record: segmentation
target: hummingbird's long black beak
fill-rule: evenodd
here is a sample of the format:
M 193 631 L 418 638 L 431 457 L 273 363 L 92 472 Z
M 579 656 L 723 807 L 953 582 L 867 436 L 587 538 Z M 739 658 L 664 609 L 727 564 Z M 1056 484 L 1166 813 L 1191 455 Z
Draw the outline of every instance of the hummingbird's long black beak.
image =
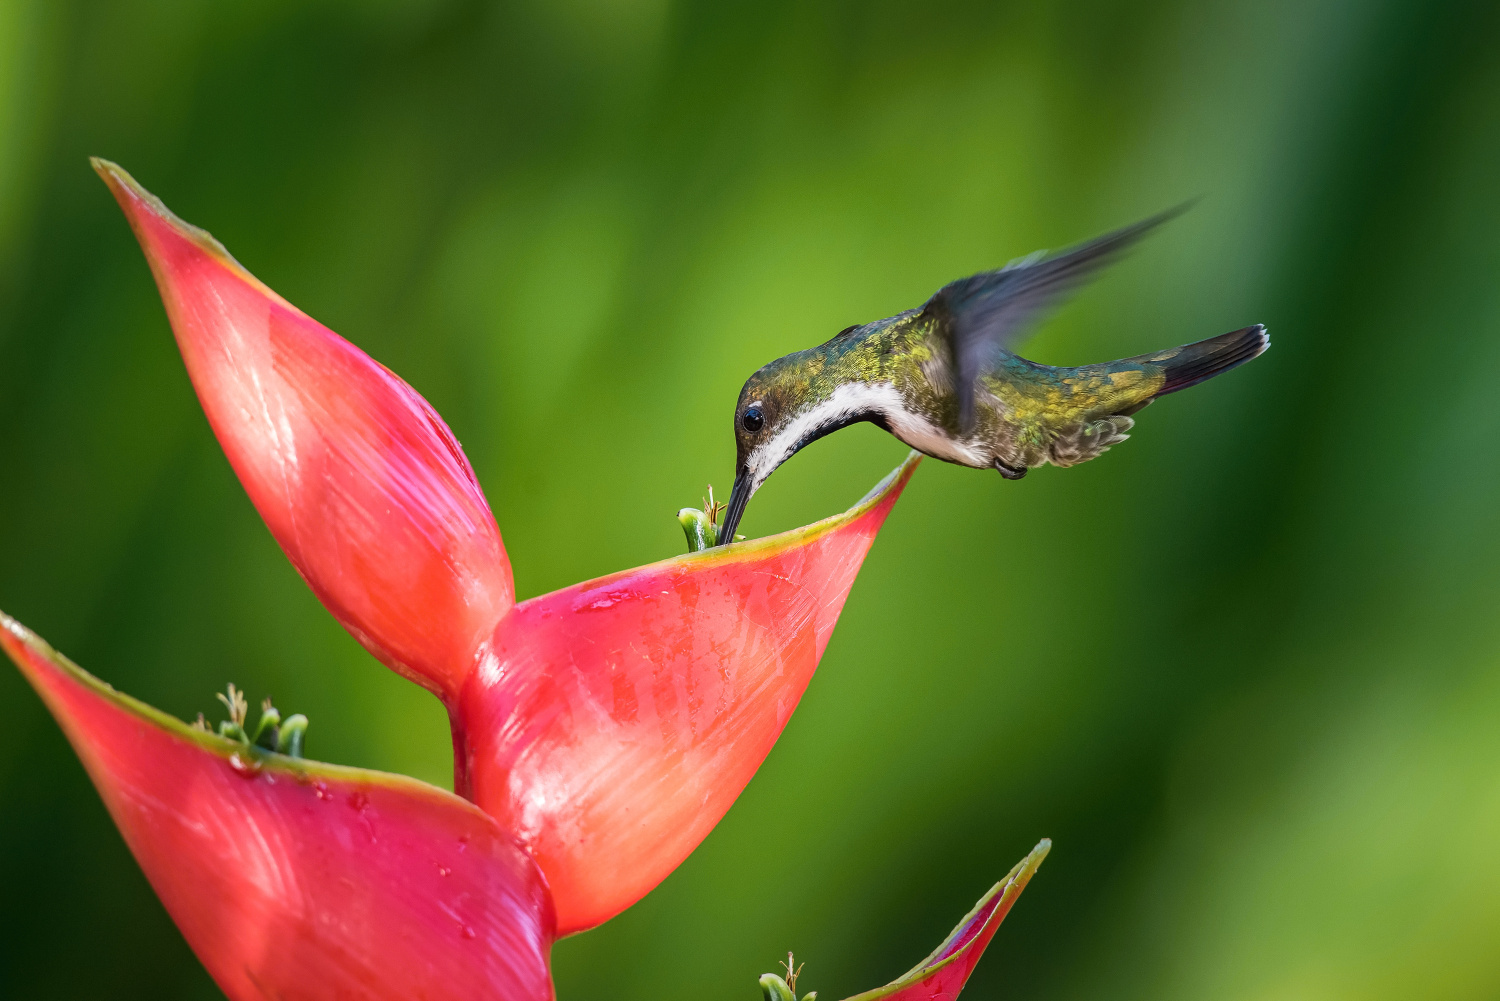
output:
M 747 506 L 754 489 L 752 477 L 748 470 L 742 468 L 736 476 L 730 496 L 723 522 L 718 531 L 719 544 L 723 545 L 733 542 L 735 532 Z

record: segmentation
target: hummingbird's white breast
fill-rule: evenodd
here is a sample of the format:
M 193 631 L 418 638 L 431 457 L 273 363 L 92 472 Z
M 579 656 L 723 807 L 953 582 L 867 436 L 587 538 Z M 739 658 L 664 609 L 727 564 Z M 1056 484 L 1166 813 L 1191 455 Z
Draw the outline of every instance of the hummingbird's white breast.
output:
M 961 439 L 950 436 L 946 431 L 909 409 L 901 408 L 887 415 L 887 423 L 893 435 L 911 447 L 932 457 L 955 463 L 978 468 L 989 468 L 994 462 L 993 450 L 978 438 Z

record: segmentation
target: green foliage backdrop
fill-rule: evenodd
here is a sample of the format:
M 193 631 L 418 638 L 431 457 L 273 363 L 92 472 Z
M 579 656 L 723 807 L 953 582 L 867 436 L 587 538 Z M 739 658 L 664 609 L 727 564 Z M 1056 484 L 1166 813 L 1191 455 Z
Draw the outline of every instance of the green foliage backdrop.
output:
M 1493 3 L 1333 0 L 1003 3 L 331 0 L 0 0 L 0 605 L 117 687 L 190 719 L 227 680 L 311 716 L 310 754 L 448 782 L 450 748 L 439 706 L 365 656 L 298 581 L 234 480 L 191 393 L 143 258 L 86 155 L 115 158 L 282 294 L 404 375 L 448 417 L 487 488 L 526 596 L 680 550 L 674 511 L 731 478 L 730 408 L 742 379 L 764 360 L 916 303 L 947 279 L 1099 232 L 1200 194 L 1200 206 L 1078 299 L 1029 345 L 1043 362 L 1102 361 L 1265 321 L 1276 345 L 1262 361 L 1143 413 L 1135 439 L 1097 462 L 1016 482 L 927 462 L 873 550 L 820 670 L 780 744 L 717 832 L 660 889 L 608 926 L 558 945 L 554 963 L 562 999 L 756 998 L 754 977 L 796 948 L 809 986 L 834 999 L 881 983 L 923 956 L 980 893 L 1044 834 L 1058 846 L 970 984 L 974 999 L 1480 999 L 1500 995 L 1500 615 L 1500 8 Z M 0 672 L 0 993 L 8 997 L 211 998 L 218 995 L 156 903 L 58 730 L 16 673 Z M 841 510 L 902 457 L 903 447 L 866 426 L 823 441 L 792 461 L 755 501 L 745 529 L 761 535 Z

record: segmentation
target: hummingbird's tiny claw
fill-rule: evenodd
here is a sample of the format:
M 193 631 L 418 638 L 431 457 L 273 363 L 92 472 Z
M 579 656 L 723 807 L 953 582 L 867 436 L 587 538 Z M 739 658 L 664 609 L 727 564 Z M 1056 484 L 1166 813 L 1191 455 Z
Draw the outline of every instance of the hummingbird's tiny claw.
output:
M 1018 480 L 1024 478 L 1029 470 L 1026 466 L 1018 467 L 1013 467 L 1006 464 L 995 458 L 994 463 L 995 467 L 1006 480 Z

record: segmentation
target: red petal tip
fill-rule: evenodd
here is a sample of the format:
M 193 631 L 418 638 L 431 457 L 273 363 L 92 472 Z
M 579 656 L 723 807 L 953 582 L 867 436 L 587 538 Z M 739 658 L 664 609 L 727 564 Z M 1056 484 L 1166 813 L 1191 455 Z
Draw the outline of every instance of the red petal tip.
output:
M 738 542 L 672 558 L 658 565 L 691 560 L 709 560 L 783 550 L 793 546 L 806 544 L 827 533 L 868 515 L 874 532 L 878 531 L 889 512 L 901 495 L 924 456 L 913 449 L 899 466 L 886 475 L 863 497 L 847 510 L 808 525 L 771 536 Z
M 120 204 L 138 237 L 144 241 L 140 227 L 143 216 L 151 216 L 170 226 L 205 252 L 240 272 L 247 280 L 260 284 L 257 279 L 239 264 L 221 243 L 208 232 L 181 219 L 164 204 L 161 199 L 144 188 L 123 168 L 111 161 L 98 157 L 90 157 L 90 165 L 104 181 Z M 276 294 L 266 289 L 271 296 Z
M 1005 878 L 988 892 L 937 949 L 909 972 L 887 986 L 856 995 L 851 1001 L 955 1001 L 995 932 L 1050 850 L 1052 841 L 1044 838 Z

